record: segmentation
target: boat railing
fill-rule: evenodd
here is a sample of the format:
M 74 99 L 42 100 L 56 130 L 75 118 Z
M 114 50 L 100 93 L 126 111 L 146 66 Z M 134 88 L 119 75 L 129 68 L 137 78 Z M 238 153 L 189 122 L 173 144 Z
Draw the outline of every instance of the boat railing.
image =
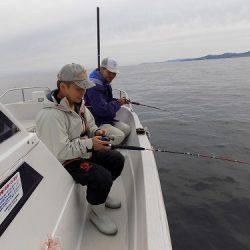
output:
M 30 100 L 32 99 L 27 99 L 25 95 L 25 92 L 28 90 L 37 89 L 49 91 L 51 90 L 47 87 L 41 86 L 31 86 L 29 87 L 23 87 L 15 88 L 11 88 L 7 90 L 1 95 L 0 96 L 0 101 L 5 97 L 11 93 L 16 92 L 20 92 L 22 96 L 22 101 L 25 102 Z
M 113 91 L 113 93 L 118 92 L 119 99 L 120 98 L 124 97 L 128 100 L 130 100 L 130 99 L 127 93 L 127 92 L 121 89 L 118 89 L 114 88 Z M 128 104 L 127 104 L 130 110 L 133 112 L 132 104 L 130 103 Z
M 49 91 L 51 90 L 47 87 L 41 86 L 32 86 L 28 87 L 21 87 L 11 88 L 7 90 L 2 94 L 0 96 L 0 101 L 5 97 L 9 95 L 10 93 L 17 92 L 21 93 L 23 103 L 31 100 L 31 98 L 29 99 L 27 99 L 25 93 L 29 90 L 33 90 L 38 89 L 42 91 L 42 90 L 50 92 Z M 121 89 L 115 89 L 117 88 L 113 89 L 113 93 L 118 92 L 118 96 L 119 98 L 124 97 L 128 100 L 129 100 L 129 96 L 128 96 L 127 92 Z M 127 104 L 130 110 L 133 111 L 133 108 L 131 103 Z

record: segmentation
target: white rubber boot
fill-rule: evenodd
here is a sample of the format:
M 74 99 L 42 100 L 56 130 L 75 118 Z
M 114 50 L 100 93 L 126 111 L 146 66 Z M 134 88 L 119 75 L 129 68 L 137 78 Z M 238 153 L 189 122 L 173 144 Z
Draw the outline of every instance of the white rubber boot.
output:
M 105 206 L 112 209 L 117 209 L 121 207 L 121 201 L 110 196 L 108 196 L 105 203 Z
M 117 233 L 118 229 L 115 223 L 110 219 L 108 215 L 105 214 L 105 204 L 100 204 L 102 205 L 91 205 L 90 208 L 89 218 L 90 220 L 100 232 L 106 235 L 114 235 Z

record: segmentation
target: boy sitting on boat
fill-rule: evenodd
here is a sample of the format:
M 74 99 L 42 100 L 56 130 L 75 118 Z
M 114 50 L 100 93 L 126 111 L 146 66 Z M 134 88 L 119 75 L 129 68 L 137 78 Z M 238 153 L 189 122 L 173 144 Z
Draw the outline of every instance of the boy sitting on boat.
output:
M 106 130 L 108 136 L 114 138 L 111 143 L 114 145 L 120 144 L 130 133 L 130 127 L 126 124 L 115 119 L 116 113 L 121 107 L 123 105 L 127 103 L 127 101 L 125 98 L 115 99 L 113 97 L 111 83 L 116 76 L 119 72 L 117 63 L 114 59 L 110 58 L 106 58 L 102 60 L 100 69 L 96 69 L 92 71 L 89 77 L 92 82 L 96 84 L 94 87 L 86 91 L 85 100 L 86 106 L 88 106 L 95 119 L 97 125 L 102 129 Z
M 81 65 L 72 63 L 64 66 L 61 70 L 58 75 L 57 89 L 53 91 L 47 96 L 48 100 L 36 118 L 37 132 L 40 138 L 63 165 L 76 182 L 82 185 L 87 185 L 87 200 L 91 207 L 89 218 L 99 231 L 109 235 L 116 234 L 117 230 L 117 226 L 105 213 L 105 206 L 111 208 L 119 208 L 122 203 L 108 196 L 114 180 L 120 175 L 124 165 L 124 157 L 117 151 L 112 151 L 107 146 L 109 142 L 101 140 L 101 136 L 105 135 L 105 131 L 100 129 L 96 126 L 94 118 L 89 110 L 83 104 L 82 99 L 86 90 L 96 85 L 88 80 L 86 70 Z

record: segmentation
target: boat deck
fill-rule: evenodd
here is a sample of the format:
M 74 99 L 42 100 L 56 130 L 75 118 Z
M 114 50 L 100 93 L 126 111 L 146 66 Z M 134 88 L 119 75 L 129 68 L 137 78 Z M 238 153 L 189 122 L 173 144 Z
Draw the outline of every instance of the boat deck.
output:
M 114 236 L 107 236 L 99 232 L 92 223 L 88 220 L 86 221 L 80 250 L 92 250 L 96 249 L 115 250 L 127 250 L 129 246 L 128 245 L 128 225 L 126 200 L 125 191 L 123 185 L 122 179 L 118 178 L 114 183 L 112 190 L 112 196 L 116 198 L 121 199 L 122 203 L 122 207 L 119 209 L 112 209 L 106 208 L 106 212 L 110 217 L 115 222 L 118 227 L 118 233 Z

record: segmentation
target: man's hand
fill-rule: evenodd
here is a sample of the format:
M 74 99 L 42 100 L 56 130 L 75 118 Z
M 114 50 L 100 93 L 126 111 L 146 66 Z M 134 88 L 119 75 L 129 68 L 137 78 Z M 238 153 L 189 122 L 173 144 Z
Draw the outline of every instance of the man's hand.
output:
M 96 136 L 105 136 L 107 134 L 107 130 L 104 130 L 98 129 L 95 133 Z
M 121 106 L 129 103 L 129 101 L 124 97 L 118 99 L 117 100 Z
M 101 136 L 96 136 L 92 138 L 93 145 L 93 149 L 96 150 L 100 150 L 106 148 L 108 148 L 106 147 L 110 144 L 109 143 L 108 141 L 101 141 L 100 138 L 101 140 Z

